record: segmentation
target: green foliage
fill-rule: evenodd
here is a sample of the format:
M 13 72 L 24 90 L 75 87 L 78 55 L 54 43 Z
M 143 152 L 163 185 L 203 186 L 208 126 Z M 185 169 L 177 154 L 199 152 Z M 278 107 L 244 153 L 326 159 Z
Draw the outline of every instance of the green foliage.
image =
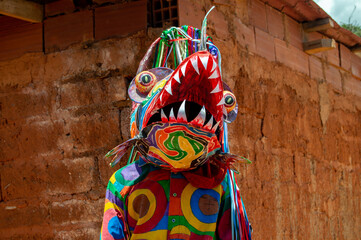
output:
M 360 37 L 361 37 L 361 25 L 356 23 L 341 23 L 341 26 L 346 29 L 352 32 Z
M 356 21 L 352 21 L 353 14 L 355 13 L 357 7 L 355 5 L 353 10 L 349 17 L 348 22 L 349 23 L 341 23 L 341 27 L 342 27 L 352 32 L 358 36 L 361 37 L 361 25 Z

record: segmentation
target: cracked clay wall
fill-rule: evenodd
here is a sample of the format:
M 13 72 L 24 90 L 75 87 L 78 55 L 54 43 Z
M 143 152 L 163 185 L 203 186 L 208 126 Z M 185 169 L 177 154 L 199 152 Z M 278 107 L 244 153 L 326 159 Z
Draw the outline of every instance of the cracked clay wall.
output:
M 180 7 L 181 24 L 199 23 L 205 11 L 215 4 L 218 8 L 208 16 L 208 31 L 213 37 L 222 54 L 222 64 L 223 80 L 227 82 L 236 94 L 239 107 L 237 119 L 229 127 L 231 152 L 244 156 L 253 161 L 252 165 L 239 165 L 239 185 L 249 218 L 254 230 L 253 235 L 254 239 L 359 239 L 361 234 L 361 183 L 360 173 L 361 149 L 361 59 L 339 42 L 336 49 L 313 55 L 308 55 L 302 51 L 302 41 L 323 38 L 321 33 L 304 34 L 300 23 L 260 1 L 207 1 L 185 0 Z
M 235 92 L 239 106 L 239 113 L 236 121 L 229 126 L 231 152 L 247 157 L 253 164 L 239 166 L 239 185 L 248 214 L 254 230 L 253 239 L 358 239 L 361 234 L 361 180 L 360 176 L 361 140 L 361 61 L 340 43 L 335 50 L 314 56 L 307 55 L 300 48 L 302 33 L 298 22 L 258 1 L 210 1 L 182 0 L 179 5 L 180 23 L 199 26 L 206 10 L 216 3 L 218 8 L 210 14 L 208 31 L 221 51 L 223 78 Z M 106 152 L 119 143 L 129 138 L 129 116 L 131 104 L 126 94 L 126 88 L 136 71 L 137 65 L 152 41 L 160 33 L 160 29 L 149 29 L 136 32 L 127 37 L 112 37 L 107 40 L 94 40 L 74 44 L 45 54 L 41 52 L 29 53 L 0 63 L 0 239 L 98 239 L 106 184 L 114 169 L 109 168 L 103 157 Z

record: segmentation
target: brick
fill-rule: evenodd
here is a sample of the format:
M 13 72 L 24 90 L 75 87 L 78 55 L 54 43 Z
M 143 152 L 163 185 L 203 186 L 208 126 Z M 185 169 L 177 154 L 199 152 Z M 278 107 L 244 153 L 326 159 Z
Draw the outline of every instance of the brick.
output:
M 284 64 L 287 64 L 290 58 L 289 54 L 289 50 L 287 46 L 286 42 L 282 41 L 283 40 L 274 39 L 275 46 L 276 60 Z
M 117 1 L 115 0 L 93 0 L 93 3 L 95 3 L 99 5 L 107 3 L 113 3 Z
M 351 54 L 351 71 L 354 76 L 358 78 L 361 78 L 361 57 L 358 56 L 352 53 Z
M 3 190 L 4 198 L 5 202 L 13 199 L 36 198 L 40 198 L 46 196 L 46 190 L 48 182 L 48 176 L 46 170 L 46 165 L 44 161 L 39 161 L 37 162 L 32 159 L 17 159 L 16 161 L 6 162 L 3 165 L 1 171 L 1 187 Z
M 0 74 L 1 78 L 0 85 L 0 93 L 11 93 L 19 91 L 23 87 L 27 87 L 36 85 L 40 81 L 44 81 L 44 63 L 43 52 L 38 52 L 40 53 L 27 54 L 23 56 L 19 59 L 12 59 L 14 60 L 0 62 Z
M 347 47 L 342 44 L 339 44 L 340 49 L 341 65 L 341 67 L 347 71 L 350 71 L 351 69 L 351 52 Z
M 290 67 L 295 70 L 299 71 L 305 74 L 309 75 L 308 55 L 303 52 L 295 47 L 291 46 L 287 47 L 287 43 L 278 39 L 274 39 L 275 45 L 276 60 Z
M 44 75 L 44 81 L 51 83 L 58 81 L 63 81 L 76 76 L 81 76 L 86 74 L 84 73 L 95 72 L 98 68 L 96 62 L 97 57 L 91 54 L 92 51 L 77 48 L 77 49 L 66 50 L 61 52 L 61 54 L 55 53 L 50 53 L 45 55 L 45 59 L 44 68 L 45 68 Z
M 13 18 L 5 16 L 0 16 L 0 61 L 16 58 L 21 56 L 26 53 L 33 52 L 42 52 L 42 48 L 43 43 L 42 36 L 42 24 L 38 23 L 34 24 Z
M 331 64 L 338 67 L 339 65 L 340 67 L 339 51 L 338 47 L 338 43 L 336 43 L 336 48 L 334 49 L 329 49 L 331 50 L 324 51 L 314 54 L 313 55 L 318 57 L 322 59 L 329 64 Z
M 25 228 L 29 226 L 33 226 L 42 225 L 48 221 L 49 217 L 48 210 L 48 206 L 44 204 L 29 204 L 25 201 L 16 200 L 16 201 L 1 202 L 0 207 L 0 233 L 2 229 L 13 228 L 21 228 L 19 227 Z
M 52 224 L 57 225 L 72 225 L 72 224 L 84 222 L 85 219 L 90 222 L 100 222 L 102 218 L 103 208 L 104 202 L 103 198 L 95 201 L 87 200 L 69 199 L 71 200 L 52 202 L 50 207 L 51 219 Z M 65 208 L 68 211 L 64 211 Z
M 346 92 L 356 95 L 356 96 L 361 97 L 361 80 L 355 78 L 351 76 L 347 78 L 345 78 L 343 84 L 344 82 L 344 88 Z
M 70 14 L 58 16 L 53 18 L 49 18 L 44 21 L 44 28 L 45 50 L 46 52 L 50 52 L 64 49 L 73 44 L 88 41 L 93 39 L 93 15 L 92 11 L 88 10 L 82 11 Z
M 47 154 L 56 151 L 61 152 L 57 147 L 58 136 L 63 133 L 63 121 L 45 121 L 43 122 L 36 122 L 26 125 L 22 126 L 21 132 L 17 138 L 20 144 L 19 149 L 21 153 L 21 157 L 39 156 L 41 154 Z
M 325 69 L 325 73 L 326 81 L 327 82 L 332 85 L 335 89 L 341 92 L 342 90 L 342 86 L 341 75 L 339 69 L 338 69 L 333 66 L 328 64 L 329 65 L 326 65 L 324 69 Z
M 239 44 L 244 47 L 251 52 L 255 53 L 256 49 L 255 38 L 254 29 L 251 27 L 249 27 L 244 24 L 238 19 L 233 19 L 234 25 L 235 27 L 236 39 Z
M 51 239 L 57 240 L 70 239 L 74 240 L 93 239 L 95 240 L 99 234 L 101 227 L 101 222 L 97 222 L 99 223 L 87 224 L 90 225 L 94 225 L 92 226 L 87 226 L 80 225 L 76 227 L 73 227 L 69 229 L 59 230 L 55 231 L 54 235 L 56 235 Z
M 251 1 L 250 6 L 249 12 L 250 20 L 251 25 L 252 25 L 261 29 L 265 31 L 267 31 L 267 26 L 266 9 L 265 4 L 258 0 L 253 0 L 255 1 Z
M 267 33 L 257 28 L 255 28 L 256 48 L 256 53 L 264 57 L 268 60 L 271 61 L 275 61 L 275 54 L 273 37 Z
M 63 134 L 60 135 L 57 144 L 59 149 L 64 150 L 64 156 L 69 158 L 75 155 L 89 154 L 104 148 L 112 148 L 120 143 L 119 134 L 119 111 L 116 109 L 109 111 L 106 106 L 98 105 L 93 108 L 77 109 L 72 117 L 67 116 L 63 119 L 68 123 Z
M 126 100 L 127 93 L 126 89 L 126 81 L 124 77 L 117 76 L 103 79 L 91 79 L 83 81 L 73 82 L 62 84 L 60 88 L 60 104 L 62 108 L 66 109 L 72 107 L 89 105 L 94 104 L 109 103 L 113 102 Z
M 223 13 L 219 11 L 217 11 L 213 13 L 213 17 L 208 20 L 208 27 L 213 33 L 213 30 L 215 34 L 217 39 L 222 40 L 220 39 L 224 40 L 228 39 L 231 37 L 229 29 L 229 25 Z
M 0 235 L 2 236 L 2 240 L 9 240 L 18 239 L 27 240 L 36 239 L 49 240 L 54 239 L 54 234 L 52 229 L 46 224 L 40 224 L 42 225 L 30 226 L 26 226 L 28 227 L 21 226 L 13 228 L 10 228 L 0 229 Z
M 17 126 L 12 127 L 0 128 L 0 153 L 1 159 L 0 157 L 0 162 L 13 160 L 18 157 L 20 156 L 20 148 L 18 140 L 18 135 L 19 135 L 21 131 L 21 127 Z
M 130 121 L 131 111 L 131 107 L 125 107 L 120 110 L 121 112 L 120 120 L 121 124 L 120 128 L 121 130 L 122 136 L 121 136 L 123 141 L 127 140 L 127 139 L 131 138 L 130 131 Z
M 321 61 L 317 58 L 313 56 L 311 56 L 309 57 L 310 65 L 310 77 L 317 80 L 321 80 L 324 79 L 323 66 Z
M 184 25 L 188 25 L 193 26 L 199 29 L 201 29 L 202 22 L 204 17 L 203 5 L 202 2 L 198 1 L 188 0 L 182 0 L 181 4 L 178 4 L 179 25 L 181 26 Z
M 95 39 L 98 40 L 116 36 L 126 36 L 141 30 L 145 30 L 147 26 L 147 4 L 145 0 L 140 1 L 132 2 L 127 3 L 101 7 L 95 9 Z M 118 23 L 120 24 L 113 24 Z
M 289 43 L 295 47 L 301 50 L 303 50 L 302 39 L 301 24 L 287 16 L 285 17 L 286 31 L 286 38 L 288 42 Z
M 267 5 L 266 6 L 267 22 L 269 23 L 268 26 L 268 30 L 270 34 L 279 39 L 284 40 L 285 35 L 284 32 L 285 27 L 284 24 L 283 17 L 282 13 Z
M 301 50 L 292 46 L 290 46 L 290 48 L 293 60 L 290 64 L 291 68 L 292 68 L 307 75 L 309 75 L 309 56 Z
M 63 124 L 59 121 L 60 122 L 54 121 L 36 121 L 31 123 L 19 126 L 16 123 L 12 124 L 16 126 L 8 126 L 0 130 L 2 137 L 1 141 L 3 143 L 0 148 L 2 155 L 1 161 L 7 161 L 12 160 L 19 157 L 25 157 L 29 158 L 33 156 L 41 156 L 41 154 L 47 154 L 55 152 L 60 152 L 56 145 L 57 145 L 58 136 L 62 134 L 63 128 Z
M 0 101 L 2 108 L 1 117 L 8 122 L 12 122 L 20 119 L 24 119 L 35 116 L 40 115 L 47 115 L 51 107 L 51 100 L 49 91 L 36 91 L 30 88 L 24 88 L 21 93 L 15 93 L 7 94 L 3 96 L 0 96 Z
M 55 159 L 49 163 L 47 167 L 47 171 L 49 176 L 48 186 L 47 190 L 49 195 L 65 194 L 69 194 L 82 193 L 87 192 L 92 189 L 95 180 L 94 177 L 95 166 L 94 163 L 94 159 L 90 157 L 82 157 L 84 158 L 66 159 Z
M 327 62 L 335 66 L 340 66 L 339 51 L 338 45 L 339 45 L 336 41 L 336 48 L 325 51 L 325 53 L 327 58 Z
M 56 1 L 50 2 L 45 4 L 45 17 L 53 16 L 66 13 L 70 13 L 74 11 L 75 9 L 74 5 L 73 0 L 58 0 Z

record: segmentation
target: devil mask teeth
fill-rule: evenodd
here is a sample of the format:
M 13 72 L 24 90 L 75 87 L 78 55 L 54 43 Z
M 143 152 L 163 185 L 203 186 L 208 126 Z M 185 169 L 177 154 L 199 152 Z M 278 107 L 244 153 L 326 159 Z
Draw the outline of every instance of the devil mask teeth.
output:
M 184 123 L 210 131 L 214 133 L 216 130 L 220 122 L 216 122 L 213 116 L 208 112 L 204 106 L 199 106 L 198 104 L 184 100 L 183 102 L 179 102 L 168 105 L 161 109 L 151 116 L 147 124 L 147 126 L 152 124 L 156 122 L 161 122 L 166 123 L 170 122 L 177 123 Z

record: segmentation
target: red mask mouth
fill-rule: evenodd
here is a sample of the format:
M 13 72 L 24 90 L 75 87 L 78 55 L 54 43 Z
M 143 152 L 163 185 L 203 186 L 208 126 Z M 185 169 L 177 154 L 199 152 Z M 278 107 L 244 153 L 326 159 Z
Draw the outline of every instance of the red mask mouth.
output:
M 184 123 L 210 131 L 214 133 L 218 128 L 222 128 L 223 113 L 225 113 L 223 91 L 223 84 L 221 78 L 220 70 L 213 56 L 207 51 L 201 51 L 191 55 L 182 62 L 173 73 L 157 97 L 150 105 L 145 114 L 142 128 L 155 122 L 169 122 Z

